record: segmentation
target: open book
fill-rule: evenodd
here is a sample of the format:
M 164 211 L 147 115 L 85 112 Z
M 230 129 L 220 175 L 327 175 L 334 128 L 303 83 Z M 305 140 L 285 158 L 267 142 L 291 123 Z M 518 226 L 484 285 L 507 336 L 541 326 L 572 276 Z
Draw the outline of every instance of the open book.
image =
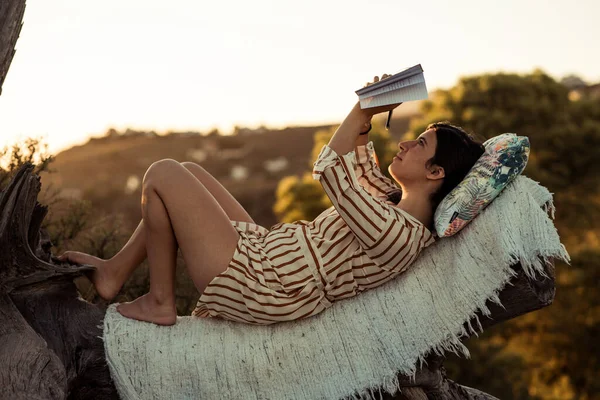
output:
M 404 70 L 376 83 L 360 89 L 355 92 L 359 97 L 360 103 L 362 109 L 410 101 L 428 99 L 428 94 L 422 68 L 420 64 L 414 66 Z
M 359 96 L 360 105 L 362 109 L 388 105 L 408 101 L 427 99 L 428 95 L 422 68 L 420 64 L 414 66 L 397 73 L 385 79 L 354 92 Z M 385 128 L 389 128 L 392 112 L 390 110 Z

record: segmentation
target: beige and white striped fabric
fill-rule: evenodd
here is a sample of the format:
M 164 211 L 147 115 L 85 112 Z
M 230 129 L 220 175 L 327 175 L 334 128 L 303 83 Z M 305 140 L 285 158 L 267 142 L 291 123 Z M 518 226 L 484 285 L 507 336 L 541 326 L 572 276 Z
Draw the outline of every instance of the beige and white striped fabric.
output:
M 392 279 L 407 269 L 423 249 L 435 242 L 435 236 L 422 223 L 386 199 L 388 193 L 399 190 L 380 170 L 376 162 L 373 145 L 372 141 L 340 157 L 328 145 L 324 145 L 313 167 L 313 178 L 320 181 L 333 206 L 326 210 L 312 221 L 301 220 L 290 223 L 279 223 L 268 229 L 254 223 L 231 221 L 240 235 L 237 247 L 228 269 L 213 279 L 202 294 L 192 315 L 199 317 L 219 317 L 251 324 L 268 324 L 305 318 L 317 314 L 338 300 L 354 296 L 365 290 L 374 288 Z

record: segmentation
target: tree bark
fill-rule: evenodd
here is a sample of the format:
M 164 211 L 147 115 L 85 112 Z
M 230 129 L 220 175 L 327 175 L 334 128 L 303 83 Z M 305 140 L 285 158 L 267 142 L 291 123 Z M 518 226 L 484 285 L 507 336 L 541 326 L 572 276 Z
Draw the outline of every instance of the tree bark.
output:
M 0 3 L 0 96 L 2 92 L 2 87 L 11 63 L 16 52 L 15 45 L 21 31 L 22 23 L 25 7 L 25 0 L 1 0 Z
M 36 201 L 41 186 L 39 176 L 32 173 L 34 165 L 27 163 L 21 167 L 0 197 L 0 360 L 0 396 L 4 399 L 65 399 L 118 399 L 116 388 L 111 380 L 105 357 L 103 343 L 100 338 L 104 312 L 96 306 L 82 300 L 73 281 L 75 277 L 92 270 L 92 266 L 60 266 L 52 263 L 50 249 L 52 245 L 40 227 L 48 209 Z

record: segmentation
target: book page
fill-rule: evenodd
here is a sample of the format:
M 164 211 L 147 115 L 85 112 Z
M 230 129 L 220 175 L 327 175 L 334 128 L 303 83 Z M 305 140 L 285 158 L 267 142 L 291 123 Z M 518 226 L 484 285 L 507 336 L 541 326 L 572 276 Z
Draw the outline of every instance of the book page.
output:
M 424 81 L 413 85 L 406 86 L 374 96 L 370 96 L 362 98 L 359 98 L 361 108 L 368 108 L 392 104 L 409 101 L 428 99 L 428 92 Z

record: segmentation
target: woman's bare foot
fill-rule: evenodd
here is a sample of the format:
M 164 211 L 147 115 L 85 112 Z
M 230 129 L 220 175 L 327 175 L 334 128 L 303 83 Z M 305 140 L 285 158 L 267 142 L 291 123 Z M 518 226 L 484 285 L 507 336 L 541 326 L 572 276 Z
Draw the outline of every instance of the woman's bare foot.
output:
M 176 309 L 174 302 L 168 303 L 159 303 L 149 292 L 131 302 L 122 303 L 117 306 L 117 311 L 124 316 L 132 319 L 154 323 L 158 325 L 175 325 L 177 316 Z
M 62 261 L 68 261 L 79 264 L 84 264 L 93 265 L 96 269 L 85 274 L 93 284 L 99 296 L 103 299 L 107 301 L 114 299 L 120 290 L 124 282 L 122 278 L 119 278 L 118 270 L 114 264 L 109 260 L 105 260 L 85 253 L 74 251 L 66 251 L 58 258 Z

